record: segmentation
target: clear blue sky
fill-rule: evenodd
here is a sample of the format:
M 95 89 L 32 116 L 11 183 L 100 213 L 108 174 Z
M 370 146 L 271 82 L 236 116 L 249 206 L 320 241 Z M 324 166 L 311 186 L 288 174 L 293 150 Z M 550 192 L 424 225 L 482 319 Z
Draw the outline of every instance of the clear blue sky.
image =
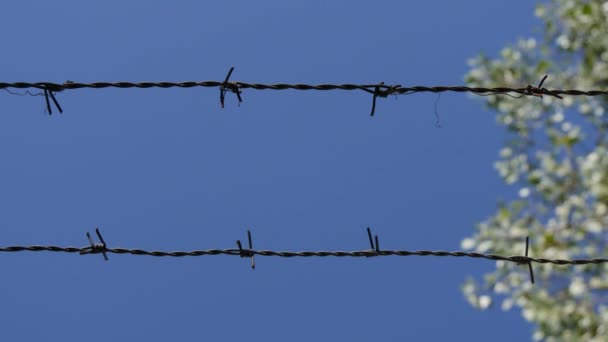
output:
M 514 196 L 502 183 L 491 166 L 505 137 L 493 114 L 477 100 L 462 94 L 443 94 L 438 106 L 443 128 L 435 128 L 434 94 L 420 94 L 379 100 L 375 118 L 368 117 L 372 97 L 361 92 L 282 92 L 245 90 L 240 108 L 230 93 L 224 110 L 220 109 L 217 89 L 77 90 L 57 95 L 65 114 L 46 116 L 43 97 L 19 97 L 0 92 L 1 245 L 48 244 L 86 246 L 85 232 L 99 226 L 110 247 L 176 250 L 231 248 L 252 229 L 255 248 L 287 250 L 355 250 L 369 248 L 365 228 L 370 224 L 385 249 L 459 249 L 461 239 L 471 234 L 475 223 L 491 214 L 498 199 Z M 2 276 L 1 340 L 9 341 L 63 340 L 67 341 L 261 340 L 317 341 L 326 340 L 425 340 L 512 341 L 529 339 L 531 328 L 516 311 L 504 313 L 497 307 L 485 313 L 470 308 L 459 290 L 468 275 L 479 276 L 495 267 L 493 262 L 453 258 L 287 259 L 257 257 L 257 270 L 251 270 L 246 259 L 224 256 L 174 259 L 111 255 L 108 263 L 99 255 L 86 256 L 46 253 L 0 254 Z M 0 16 L 4 28 L 1 81 L 155 81 L 220 80 L 234 64 L 233 80 L 266 83 L 377 83 L 412 85 L 460 85 L 467 70 L 466 60 L 482 51 L 495 56 L 503 45 L 534 32 L 533 3 L 497 1 L 434 1 L 190 1 L 163 2 L 5 1 Z

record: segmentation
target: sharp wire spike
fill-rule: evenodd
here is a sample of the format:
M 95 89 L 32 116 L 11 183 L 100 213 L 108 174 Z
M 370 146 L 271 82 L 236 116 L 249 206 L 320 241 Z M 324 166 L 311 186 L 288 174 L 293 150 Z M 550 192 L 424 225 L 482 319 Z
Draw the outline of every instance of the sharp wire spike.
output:
M 94 246 L 94 243 L 91 237 L 89 232 L 87 232 L 86 235 L 89 241 L 91 246 Z
M 528 265 L 531 282 L 533 284 L 535 283 L 533 270 L 531 261 L 529 259 L 527 262 Z M 529 237 L 526 237 L 525 254 L 526 259 L 528 257 L 529 243 Z
M 227 83 L 229 79 L 235 68 L 233 65 L 229 70 L 229 72 L 228 72 L 226 77 L 224 81 L 224 83 Z
M 97 229 L 96 227 L 96 233 L 101 243 L 101 248 L 100 248 L 105 260 L 108 261 L 108 258 L 106 252 L 106 243 L 101 234 L 98 227 Z
M 563 99 L 563 97 L 557 94 L 555 94 L 552 92 L 551 92 L 545 88 L 542 88 L 542 86 L 545 80 L 547 79 L 548 75 L 545 75 L 542 79 L 540 83 L 539 84 L 538 88 L 539 88 L 541 92 L 544 92 L 552 96 L 556 97 L 560 99 Z
M 86 254 L 93 254 L 102 253 L 103 256 L 106 262 L 107 261 L 109 260 L 106 252 L 107 248 L 107 247 L 106 243 L 101 234 L 98 227 L 97 229 L 96 227 L 96 233 L 101 243 L 99 244 L 94 243 L 94 242 L 89 232 L 86 233 L 87 238 L 88 238 L 90 245 L 89 247 L 83 248 L 80 252 L 81 255 Z
M 61 107 L 55 97 L 52 91 L 48 90 L 50 91 L 48 92 L 52 100 L 59 111 L 61 115 L 63 112 L 63 111 Z
M 44 86 L 44 93 L 45 101 L 47 109 L 49 115 L 52 115 L 52 109 L 50 103 L 49 97 L 53 102 L 60 113 L 64 113 L 62 108 L 55 97 L 53 92 L 48 86 Z
M 49 96 L 49 92 L 46 87 L 45 89 L 44 87 L 44 94 L 47 110 L 50 116 L 51 114 L 52 116 L 52 110 L 50 105 Z
M 373 98 L 371 111 L 370 116 L 372 116 L 373 117 L 375 112 L 377 96 L 378 87 L 376 87 L 376 92 L 374 92 Z
M 250 230 L 248 230 L 248 236 L 249 250 L 245 250 L 242 248 L 242 244 L 240 240 L 237 240 L 236 242 L 239 250 L 239 254 L 241 258 L 250 257 L 251 259 L 251 266 L 255 271 L 255 262 L 253 250 L 251 234 Z
M 367 232 L 369 240 L 370 246 L 370 255 L 367 255 L 367 257 L 372 257 L 377 255 L 373 254 L 373 253 L 376 249 L 374 243 L 374 242 L 370 227 L 367 227 Z
M 372 236 L 372 235 L 370 227 L 367 227 L 367 231 L 369 239 L 371 250 L 375 250 L 374 243 Z
M 251 253 L 251 266 L 255 271 L 255 258 L 254 260 L 255 254 L 254 256 L 253 250 L 252 239 L 250 230 L 247 231 L 248 235 L 249 248 L 252 252 Z
M 241 93 L 240 89 L 238 87 L 237 85 L 236 90 L 235 92 L 239 102 L 239 107 L 241 102 L 242 102 Z
M 376 107 L 376 103 L 377 99 L 378 96 L 382 96 L 380 86 L 385 84 L 383 83 L 385 82 L 380 82 L 379 85 L 376 86 L 373 93 L 372 106 L 370 116 L 374 116 Z
M 371 249 L 370 250 L 370 255 L 367 255 L 367 257 L 371 257 L 378 256 L 380 252 L 379 247 L 379 239 L 377 234 L 374 238 L 372 234 L 370 227 L 367 227 L 367 232 L 370 244 Z
M 107 245 L 106 244 L 101 234 L 100 233 L 99 228 L 96 228 L 96 233 L 99 239 L 103 245 Z
M 545 75 L 541 80 L 537 88 L 541 89 L 543 84 L 546 79 L 547 79 L 548 75 Z
M 235 93 L 238 99 L 239 103 L 239 106 L 242 101 L 241 92 L 237 84 L 233 82 L 234 83 L 229 83 L 229 80 L 235 68 L 233 65 L 229 70 L 226 77 L 222 83 L 219 88 L 220 92 L 220 100 L 221 108 L 224 108 L 225 104 L 225 94 L 229 91 Z

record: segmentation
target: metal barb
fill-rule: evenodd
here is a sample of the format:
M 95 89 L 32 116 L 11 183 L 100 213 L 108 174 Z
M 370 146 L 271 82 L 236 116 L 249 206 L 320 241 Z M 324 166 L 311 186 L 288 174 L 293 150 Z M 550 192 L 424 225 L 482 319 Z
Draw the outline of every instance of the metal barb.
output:
M 101 243 L 97 244 L 93 241 L 89 232 L 85 233 L 89 241 L 90 245 L 90 247 L 83 248 L 80 252 L 81 255 L 86 254 L 93 254 L 102 253 L 104 257 L 105 260 L 108 261 L 107 252 L 106 254 L 107 248 L 107 247 L 106 243 L 101 234 L 98 227 L 95 231 Z
M 249 257 L 251 258 L 251 266 L 255 271 L 255 262 L 252 243 L 252 239 L 250 230 L 247 231 L 248 236 L 248 240 L 249 248 L 248 250 L 243 249 L 241 241 L 239 240 L 236 241 L 239 251 L 240 258 Z
M 371 250 L 375 250 L 374 243 L 372 236 L 371 230 L 370 227 L 367 227 L 367 231 L 370 244 Z
M 364 90 L 373 94 L 372 108 L 371 111 L 370 116 L 374 116 L 376 107 L 376 102 L 378 97 L 386 98 L 390 95 L 399 94 L 400 92 L 401 85 L 389 86 L 385 86 L 383 81 L 376 85 L 373 92 L 368 89 Z M 387 89 L 382 90 L 383 87 Z
M 370 227 L 367 227 L 367 231 L 371 249 L 370 252 L 371 255 L 367 255 L 366 257 L 372 257 L 377 256 L 380 254 L 379 245 L 379 240 L 378 235 L 375 235 L 375 244 L 374 242 L 374 238 L 373 240 L 372 235 Z
M 548 75 L 545 75 L 541 80 L 537 88 L 540 89 L 541 89 L 543 84 L 546 79 L 547 79 Z
M 56 99 L 52 90 L 47 86 L 45 87 L 44 88 L 44 92 L 45 100 L 47 108 L 49 115 L 52 115 L 52 111 L 49 99 L 49 95 L 58 110 L 62 115 L 63 111 L 61 107 Z
M 225 104 L 225 94 L 229 91 L 235 93 L 238 99 L 239 105 L 242 101 L 241 92 L 238 85 L 234 82 L 229 82 L 229 78 L 230 78 L 235 68 L 234 66 L 230 68 L 228 73 L 225 79 L 222 83 L 219 88 L 220 92 L 220 100 L 221 108 L 224 108 Z
M 379 85 L 375 87 L 375 89 L 373 93 L 373 98 L 371 111 L 370 116 L 374 116 L 376 107 L 376 101 L 378 96 L 381 96 L 381 92 L 380 85 L 382 85 L 385 83 L 381 81 Z
M 526 94 L 529 95 L 538 97 L 542 98 L 544 94 L 556 97 L 556 98 L 563 99 L 563 97 L 550 91 L 543 87 L 542 87 L 544 83 L 548 76 L 549 75 L 545 75 L 541 80 L 539 83 L 540 84 L 536 87 L 535 87 L 529 84 L 528 85 L 526 89 Z
M 523 260 L 518 263 L 521 264 L 526 264 L 528 265 L 531 282 L 533 284 L 535 283 L 533 270 L 531 260 L 530 260 L 528 255 L 529 247 L 529 237 L 526 237 L 525 251 L 524 258 L 521 259 Z M 542 80 L 541 83 L 542 85 Z
M 48 111 L 49 115 L 52 115 L 52 110 L 50 104 L 48 92 L 47 88 L 44 88 L 44 92 L 45 100 L 47 108 L 47 113 Z

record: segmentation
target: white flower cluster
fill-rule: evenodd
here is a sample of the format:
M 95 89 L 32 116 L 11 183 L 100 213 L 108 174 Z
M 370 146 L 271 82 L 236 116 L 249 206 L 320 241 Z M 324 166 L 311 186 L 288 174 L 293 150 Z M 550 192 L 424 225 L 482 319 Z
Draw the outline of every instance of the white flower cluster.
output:
M 608 256 L 608 119 L 605 114 L 606 98 L 566 97 L 562 100 L 547 96 L 542 99 L 528 97 L 517 99 L 506 96 L 485 96 L 486 105 L 497 112 L 497 120 L 509 131 L 509 141 L 500 151 L 495 167 L 506 183 L 516 187 L 514 199 L 500 205 L 496 212 L 478 225 L 475 234 L 462 240 L 462 249 L 506 255 L 521 255 L 524 247 L 524 237 L 531 236 L 531 256 L 566 259 L 583 258 L 602 258 Z M 469 85 L 484 87 L 506 86 L 519 87 L 526 84 L 535 84 L 544 73 L 551 75 L 548 81 L 562 89 L 606 89 L 608 85 L 608 0 L 553 0 L 537 7 L 536 15 L 544 21 L 545 41 L 540 42 L 532 38 L 519 40 L 516 44 L 502 50 L 498 60 L 481 57 L 470 60 L 471 70 L 465 79 Z M 541 264 L 533 265 L 537 284 L 531 285 L 526 269 L 515 264 L 499 261 L 494 272 L 485 275 L 482 286 L 473 279 L 466 280 L 462 289 L 467 301 L 479 309 L 489 309 L 497 298 L 502 297 L 501 309 L 520 308 L 524 318 L 536 325 L 534 340 L 559 341 L 608 341 L 608 265 L 593 265 L 569 267 Z

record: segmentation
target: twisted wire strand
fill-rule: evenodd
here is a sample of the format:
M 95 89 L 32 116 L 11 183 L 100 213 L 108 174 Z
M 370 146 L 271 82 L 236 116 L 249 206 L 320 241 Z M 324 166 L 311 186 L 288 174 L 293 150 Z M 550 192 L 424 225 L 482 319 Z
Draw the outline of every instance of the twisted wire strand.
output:
M 416 251 L 400 250 L 381 250 L 337 251 L 284 251 L 241 249 L 216 249 L 185 251 L 162 251 L 120 248 L 105 248 L 98 245 L 93 247 L 70 247 L 34 245 L 30 246 L 16 246 L 0 247 L 0 252 L 39 252 L 43 251 L 52 252 L 88 254 L 108 253 L 160 257 L 195 257 L 212 255 L 248 256 L 257 255 L 261 256 L 291 258 L 296 257 L 356 257 L 401 256 L 401 257 L 416 256 L 455 257 L 478 258 L 499 261 L 513 262 L 519 264 L 533 263 L 563 265 L 583 265 L 608 263 L 608 259 L 604 258 L 590 259 L 551 259 L 520 256 L 504 256 L 500 255 L 458 251 L 442 251 L 420 250 Z
M 271 90 L 318 90 L 322 91 L 337 90 L 344 90 L 348 91 L 359 90 L 372 94 L 376 94 L 384 96 L 398 94 L 410 94 L 424 92 L 440 93 L 445 92 L 473 93 L 478 95 L 505 94 L 511 93 L 523 95 L 543 95 L 558 96 L 562 95 L 581 96 L 593 96 L 608 95 L 608 90 L 549 89 L 533 87 L 514 88 L 510 87 L 495 87 L 491 88 L 481 87 L 453 86 L 415 86 L 407 87 L 399 85 L 373 84 L 288 84 L 284 83 L 272 84 L 267 84 L 240 82 L 204 81 L 169 82 L 104 82 L 82 83 L 69 81 L 64 83 L 40 82 L 31 83 L 27 82 L 0 82 L 0 89 L 14 88 L 19 89 L 33 88 L 42 90 L 46 89 L 55 92 L 66 90 L 81 89 L 85 88 L 92 89 L 115 88 L 138 88 L 142 89 L 153 88 L 190 88 L 199 87 L 216 88 L 230 86 L 242 89 Z

